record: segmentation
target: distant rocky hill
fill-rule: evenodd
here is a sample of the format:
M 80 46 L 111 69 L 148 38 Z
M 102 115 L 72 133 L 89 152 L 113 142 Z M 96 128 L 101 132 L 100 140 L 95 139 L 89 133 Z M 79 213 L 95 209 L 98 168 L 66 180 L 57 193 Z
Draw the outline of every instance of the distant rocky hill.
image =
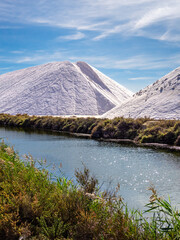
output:
M 26 113 L 30 115 L 100 115 L 125 101 L 132 96 L 131 92 L 86 63 L 82 62 L 72 63 L 67 61 L 65 62 L 60 62 L 50 63 L 4 74 L 0 76 L 0 113 L 21 114 Z
M 112 118 L 120 116 L 136 118 L 145 116 L 157 119 L 180 119 L 180 67 L 173 71 L 163 77 L 151 85 L 143 89 L 135 94 L 132 98 L 116 107 L 104 114 L 103 117 Z

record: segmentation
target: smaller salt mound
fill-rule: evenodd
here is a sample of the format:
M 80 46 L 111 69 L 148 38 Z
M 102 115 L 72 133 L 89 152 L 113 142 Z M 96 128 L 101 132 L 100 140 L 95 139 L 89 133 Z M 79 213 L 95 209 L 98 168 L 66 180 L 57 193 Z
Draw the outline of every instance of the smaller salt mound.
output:
M 180 119 L 180 67 L 179 67 L 151 85 L 150 85 L 137 93 L 129 100 L 114 108 L 108 112 L 103 115 L 103 117 L 112 118 L 121 116 L 128 117 L 136 118 L 141 117 L 149 117 L 157 119 Z

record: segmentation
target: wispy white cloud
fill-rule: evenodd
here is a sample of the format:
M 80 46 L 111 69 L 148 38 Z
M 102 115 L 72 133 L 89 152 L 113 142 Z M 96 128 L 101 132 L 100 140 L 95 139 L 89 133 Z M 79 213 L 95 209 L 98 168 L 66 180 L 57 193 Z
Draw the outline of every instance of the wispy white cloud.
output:
M 32 1 L 15 0 L 11 1 L 7 0 L 0 1 L 0 21 L 4 22 L 5 21 L 15 23 L 48 25 L 63 28 L 71 28 L 77 31 L 80 31 L 82 35 L 84 30 L 94 31 L 97 35 L 93 40 L 99 40 L 115 34 L 134 36 L 144 36 L 150 38 L 156 38 L 165 41 L 176 41 L 177 37 L 180 33 L 180 0 L 165 0 L 161 1 L 153 0 L 123 0 L 119 1 L 115 0 L 98 0 L 94 1 L 90 0 L 80 0 L 76 1 L 70 0 L 30 0 Z M 159 34 L 153 29 L 161 24 L 161 28 Z M 171 32 L 171 34 L 166 34 L 167 32 Z
M 86 35 L 85 34 L 81 32 L 77 32 L 77 33 L 71 35 L 61 36 L 56 39 L 59 40 L 63 40 L 61 39 L 66 40 L 79 40 L 85 38 Z
M 18 56 L 16 57 L 12 60 L 10 61 L 14 61 L 17 64 L 25 63 L 32 64 L 43 64 L 48 62 L 59 61 L 63 61 L 64 59 L 63 55 L 62 55 L 61 51 L 55 51 L 57 52 L 50 53 L 46 52 L 30 54 L 25 56 L 19 57 Z
M 106 30 L 102 32 L 102 33 L 92 39 L 94 40 L 97 41 L 95 40 L 100 40 L 109 36 L 113 34 L 122 33 L 125 31 L 127 33 L 128 31 L 126 30 L 130 28 L 128 27 L 132 24 L 128 23 L 125 23 L 127 24 L 117 25 L 111 29 Z
M 10 51 L 10 53 L 15 54 L 23 54 L 25 52 L 21 50 L 22 51 L 18 50 L 14 50 L 16 51 Z
M 140 81 L 143 80 L 141 81 L 148 80 L 155 80 L 155 78 L 151 77 L 134 77 L 132 78 L 128 78 L 128 80 L 133 81 Z
M 134 27 L 134 29 L 139 29 L 144 28 L 153 24 L 164 21 L 168 21 L 167 20 L 179 18 L 179 8 L 178 10 L 177 6 L 164 6 L 166 7 L 161 7 L 153 9 L 147 12 L 138 20 L 137 21 Z
M 159 37 L 160 40 L 165 41 L 177 42 L 178 44 L 180 41 L 180 31 L 179 33 L 168 31 L 167 31 Z
M 81 60 L 87 62 L 92 65 L 98 68 L 110 69 L 127 70 L 156 70 L 170 68 L 174 68 L 180 65 L 180 54 L 171 55 L 164 57 L 155 57 L 144 55 L 138 55 L 132 56 L 128 58 L 122 58 L 118 59 L 112 56 L 96 56 L 76 55 L 71 51 L 67 51 L 63 49 L 59 49 L 53 52 L 43 51 L 34 51 L 34 53 L 25 54 L 21 55 L 17 53 L 16 55 L 14 54 L 8 58 L 4 58 L 0 57 L 0 62 L 10 62 L 18 64 L 43 64 L 49 62 L 60 61 L 64 61 L 64 59 L 74 62 Z M 133 78 L 129 80 L 141 80 Z

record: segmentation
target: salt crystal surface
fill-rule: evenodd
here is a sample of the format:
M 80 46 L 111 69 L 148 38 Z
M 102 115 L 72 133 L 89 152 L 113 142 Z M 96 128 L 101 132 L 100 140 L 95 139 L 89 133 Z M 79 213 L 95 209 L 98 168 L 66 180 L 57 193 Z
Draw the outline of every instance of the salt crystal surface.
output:
M 0 113 L 21 114 L 26 113 L 30 115 L 89 115 L 100 115 L 125 101 L 132 96 L 131 92 L 86 63 L 82 62 L 73 63 L 67 61 L 63 62 L 48 63 L 43 65 L 28 68 L 4 74 L 0 76 Z
M 141 117 L 150 117 L 156 119 L 180 119 L 180 67 L 179 67 L 163 77 L 154 83 L 148 86 L 137 93 L 131 98 L 123 103 L 104 114 L 103 117 L 110 118 L 118 117 L 120 116 L 136 118 Z

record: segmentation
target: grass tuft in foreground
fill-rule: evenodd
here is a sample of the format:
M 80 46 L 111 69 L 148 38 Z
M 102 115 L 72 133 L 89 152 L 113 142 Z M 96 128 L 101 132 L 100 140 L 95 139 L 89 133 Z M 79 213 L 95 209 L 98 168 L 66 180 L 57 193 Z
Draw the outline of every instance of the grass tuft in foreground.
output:
M 154 239 L 180 239 L 180 214 L 177 210 L 173 209 L 170 203 L 157 197 L 156 191 L 152 188 L 153 194 L 151 198 L 151 202 L 147 205 L 147 211 L 154 212 L 153 219 L 147 220 L 140 212 L 129 210 L 124 204 L 121 198 L 117 196 L 118 189 L 113 193 L 104 192 L 100 193 L 98 190 L 98 181 L 90 175 L 89 171 L 85 166 L 83 171 L 76 170 L 75 175 L 79 185 L 74 185 L 73 182 L 65 178 L 58 178 L 56 182 L 52 181 L 51 177 L 46 169 L 36 169 L 34 161 L 32 157 L 27 157 L 26 161 L 21 161 L 13 149 L 3 143 L 0 144 L 0 239 L 7 240 L 25 239 L 40 240 L 76 239 L 80 240 L 93 239 L 125 239 L 129 240 Z

